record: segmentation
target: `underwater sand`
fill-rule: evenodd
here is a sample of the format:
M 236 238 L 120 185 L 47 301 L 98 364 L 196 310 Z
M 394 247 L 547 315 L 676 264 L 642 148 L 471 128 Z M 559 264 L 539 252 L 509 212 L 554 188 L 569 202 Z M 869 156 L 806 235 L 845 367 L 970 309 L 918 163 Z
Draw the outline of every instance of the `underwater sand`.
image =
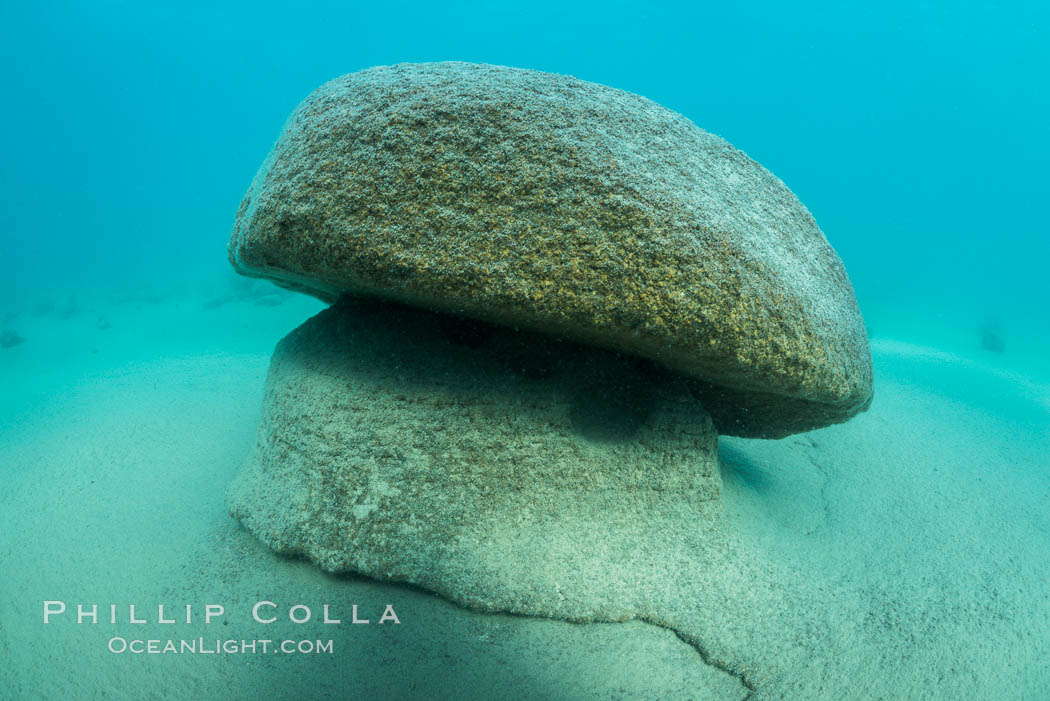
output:
M 870 411 L 847 424 L 772 442 L 722 438 L 726 507 L 744 543 L 784 581 L 774 582 L 786 602 L 807 602 L 806 611 L 737 611 L 753 595 L 746 581 L 732 581 L 721 592 L 699 587 L 686 632 L 642 622 L 583 624 L 473 613 L 413 587 L 323 574 L 306 562 L 275 557 L 226 515 L 222 494 L 254 441 L 267 363 L 275 341 L 322 307 L 303 296 L 282 296 L 275 307 L 240 298 L 217 305 L 206 297 L 102 306 L 66 319 L 22 313 L 15 321 L 25 343 L 0 351 L 0 660 L 0 698 L 323 698 L 349 695 L 364 698 L 923 698 L 1044 699 L 1050 697 L 1050 456 L 1050 386 L 989 354 L 950 352 L 875 337 L 876 398 Z M 110 653 L 105 646 L 111 637 L 333 639 L 333 655 L 139 655 Z M 81 624 L 68 614 L 45 626 L 41 614 L 44 599 L 100 605 L 138 603 L 141 610 L 170 605 L 222 603 L 227 611 L 220 624 Z M 287 606 L 331 604 L 342 626 L 253 623 L 248 612 L 263 598 Z M 375 625 L 386 603 L 395 606 L 401 625 Z M 348 625 L 352 603 L 374 624 Z M 734 668 L 743 658 L 754 661 L 755 669 Z M 99 310 L 110 326 L 98 329 Z

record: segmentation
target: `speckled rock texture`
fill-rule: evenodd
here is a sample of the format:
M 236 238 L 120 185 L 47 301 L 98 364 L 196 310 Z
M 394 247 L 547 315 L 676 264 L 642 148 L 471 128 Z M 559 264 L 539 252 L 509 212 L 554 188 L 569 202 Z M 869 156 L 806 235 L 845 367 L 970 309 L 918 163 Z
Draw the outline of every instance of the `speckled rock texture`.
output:
M 782 182 L 742 152 L 678 114 L 637 95 L 564 76 L 490 65 L 435 63 L 374 68 L 338 78 L 320 87 L 295 110 L 240 206 L 228 251 L 236 270 L 333 301 L 342 293 L 369 294 L 518 327 L 524 327 L 653 359 L 699 380 L 694 386 L 721 433 L 774 438 L 846 420 L 869 406 L 872 393 L 871 361 L 864 327 L 846 271 L 809 212 Z
M 257 445 L 226 494 L 230 513 L 275 551 L 305 555 L 327 571 L 347 571 L 411 582 L 478 609 L 525 612 L 577 620 L 630 618 L 645 609 L 649 589 L 638 576 L 675 579 L 674 561 L 647 544 L 682 540 L 674 533 L 685 528 L 698 537 L 718 541 L 713 525 L 723 512 L 716 432 L 708 415 L 675 374 L 647 360 L 504 327 L 458 319 L 394 303 L 346 300 L 312 318 L 281 341 L 272 358 Z

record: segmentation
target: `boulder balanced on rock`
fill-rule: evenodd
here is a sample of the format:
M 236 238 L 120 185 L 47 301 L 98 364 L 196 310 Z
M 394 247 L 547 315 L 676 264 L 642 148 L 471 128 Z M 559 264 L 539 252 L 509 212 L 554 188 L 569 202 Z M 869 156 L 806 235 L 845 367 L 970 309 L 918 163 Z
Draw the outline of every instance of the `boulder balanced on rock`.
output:
M 317 90 L 295 111 L 241 204 L 229 249 L 235 269 L 336 303 L 282 340 L 273 356 L 257 446 L 227 493 L 231 513 L 275 550 L 305 554 L 326 569 L 411 581 L 477 607 L 577 618 L 624 618 L 645 610 L 647 589 L 674 575 L 675 563 L 725 541 L 716 435 L 777 437 L 846 420 L 868 406 L 872 391 L 871 362 L 862 320 L 843 266 L 806 210 L 779 180 L 726 142 L 642 97 L 562 76 L 486 65 L 443 63 L 376 68 L 340 78 Z
M 871 362 L 864 327 L 845 269 L 805 207 L 777 178 L 725 141 L 702 130 L 687 119 L 640 96 L 564 76 L 496 66 L 441 62 L 376 68 L 341 77 L 319 88 L 297 108 L 242 201 L 228 250 L 235 269 L 332 301 L 342 294 L 367 294 L 541 332 L 647 357 L 696 379 L 721 434 L 775 438 L 846 420 L 869 405 L 872 392 Z

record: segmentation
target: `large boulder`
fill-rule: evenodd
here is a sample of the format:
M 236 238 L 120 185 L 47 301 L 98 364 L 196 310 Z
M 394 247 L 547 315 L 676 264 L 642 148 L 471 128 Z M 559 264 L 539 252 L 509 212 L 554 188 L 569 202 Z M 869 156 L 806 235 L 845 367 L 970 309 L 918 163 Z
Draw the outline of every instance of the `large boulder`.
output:
M 638 614 L 650 593 L 638 583 L 640 566 L 652 577 L 672 582 L 677 575 L 670 552 L 681 545 L 680 530 L 716 543 L 722 508 L 717 436 L 708 414 L 675 375 L 652 362 L 527 332 L 454 318 L 389 302 L 344 300 L 303 324 L 280 342 L 272 358 L 257 445 L 226 493 L 230 513 L 275 551 L 305 555 L 329 572 L 347 571 L 411 582 L 471 606 L 576 619 L 625 619 Z
M 777 437 L 846 420 L 869 405 L 872 393 L 871 363 L 864 326 L 844 267 L 809 213 L 782 182 L 742 152 L 679 115 L 637 95 L 559 75 L 488 65 L 437 63 L 374 68 L 338 78 L 320 87 L 295 110 L 240 206 L 228 251 L 236 270 L 332 301 L 345 293 L 373 295 L 517 327 L 523 327 L 652 359 L 695 379 L 692 387 L 724 434 Z

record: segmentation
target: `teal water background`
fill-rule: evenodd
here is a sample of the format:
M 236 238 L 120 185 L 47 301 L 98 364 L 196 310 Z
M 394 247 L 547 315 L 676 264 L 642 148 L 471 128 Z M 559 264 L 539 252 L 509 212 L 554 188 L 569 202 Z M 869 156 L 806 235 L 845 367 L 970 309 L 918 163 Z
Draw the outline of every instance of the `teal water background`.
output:
M 66 2 L 2 0 L 0 4 L 0 600 L 0 698 L 163 698 L 454 697 L 470 681 L 478 698 L 507 698 L 508 679 L 555 699 L 584 684 L 614 698 L 698 698 L 713 659 L 786 672 L 758 684 L 766 698 L 833 698 L 1049 699 L 1050 649 L 1050 336 L 1046 165 L 1050 157 L 1050 2 L 891 2 L 466 3 Z M 718 568 L 682 569 L 682 596 L 706 630 L 695 649 L 672 625 L 589 626 L 468 612 L 422 590 L 355 577 L 329 577 L 307 562 L 276 557 L 227 513 L 223 493 L 255 443 L 273 344 L 321 308 L 321 302 L 235 277 L 226 259 L 226 244 L 240 199 L 294 106 L 325 80 L 378 64 L 439 60 L 479 61 L 564 73 L 646 95 L 727 139 L 779 176 L 810 209 L 849 269 L 872 339 L 877 388 L 871 410 L 844 424 L 778 441 L 720 438 L 724 509 L 743 550 L 784 575 L 765 599 L 751 578 L 727 577 Z M 108 626 L 43 627 L 40 602 L 229 603 L 232 638 L 260 636 L 240 606 L 263 598 L 286 603 L 395 602 L 406 626 L 334 633 L 340 654 L 329 665 L 314 658 L 130 657 L 107 652 Z M 1000 353 L 981 346 L 986 324 L 1006 343 Z
M 1050 160 L 1050 5 L 1038 2 L 985 2 L 783 3 L 753 0 L 729 3 L 262 3 L 4 2 L 0 8 L 0 149 L 0 230 L 5 254 L 0 299 L 16 309 L 87 292 L 159 292 L 208 286 L 228 275 L 224 248 L 236 206 L 292 108 L 323 81 L 378 64 L 452 59 L 511 65 L 564 73 L 646 95 L 727 139 L 778 175 L 807 204 L 846 264 L 873 335 L 978 348 L 980 324 L 997 318 L 1009 352 L 1024 352 L 1029 370 L 1050 375 L 1042 350 L 1050 346 L 1050 315 L 1046 314 L 1047 217 L 1045 164 Z

